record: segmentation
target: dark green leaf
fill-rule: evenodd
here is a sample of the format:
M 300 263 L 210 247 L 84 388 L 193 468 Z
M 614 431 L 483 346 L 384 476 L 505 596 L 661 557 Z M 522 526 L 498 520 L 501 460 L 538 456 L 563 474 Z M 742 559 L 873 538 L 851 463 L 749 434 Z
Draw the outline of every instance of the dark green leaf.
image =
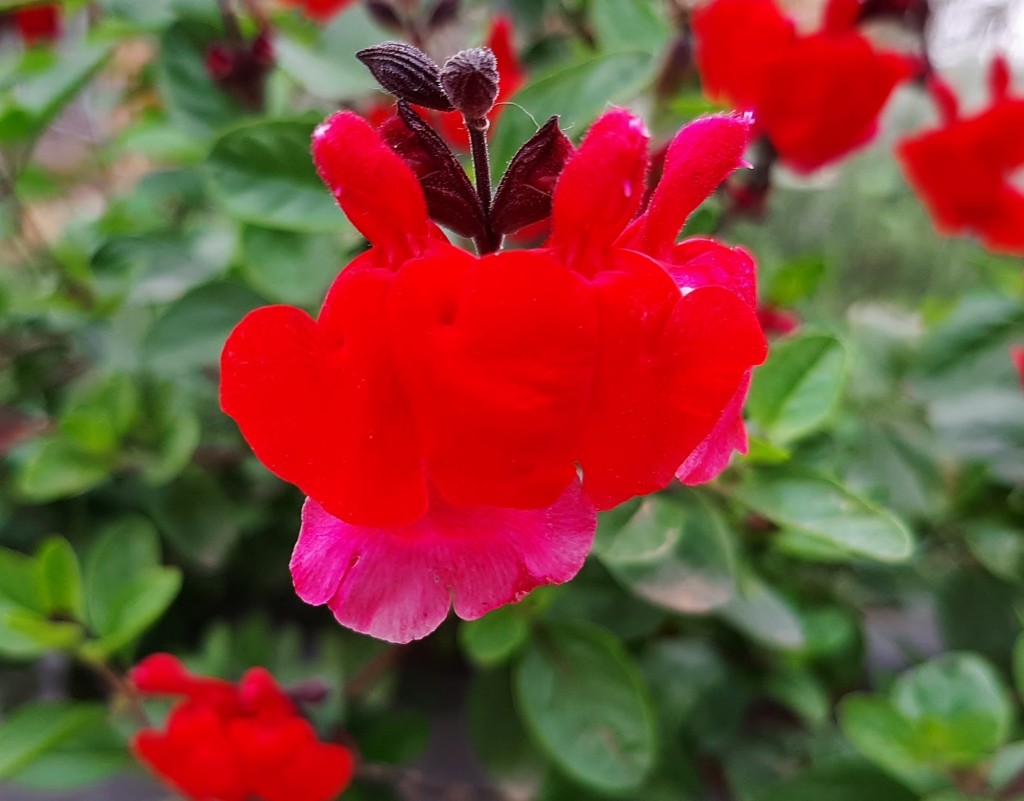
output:
M 529 626 L 522 610 L 513 606 L 503 606 L 479 619 L 463 623 L 459 630 L 459 639 L 463 650 L 474 663 L 484 667 L 493 666 L 507 661 L 525 641 L 529 634 Z
M 44 612 L 51 615 L 60 614 L 79 619 L 83 616 L 83 601 L 81 571 L 78 560 L 70 544 L 64 538 L 54 537 L 46 541 L 39 550 L 36 559 L 36 568 Z
M 68 703 L 56 704 L 36 703 L 24 706 L 0 724 L 0 780 L 8 779 L 27 767 L 31 762 L 82 730 L 102 719 L 104 714 L 102 706 L 96 704 Z

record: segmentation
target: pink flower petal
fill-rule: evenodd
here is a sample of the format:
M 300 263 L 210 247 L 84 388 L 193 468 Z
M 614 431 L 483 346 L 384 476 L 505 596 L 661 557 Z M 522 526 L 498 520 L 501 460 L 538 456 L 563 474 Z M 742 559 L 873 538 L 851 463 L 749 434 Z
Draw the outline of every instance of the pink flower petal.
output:
M 567 582 L 579 571 L 590 548 L 596 528 L 596 512 L 576 480 L 549 508 L 525 511 L 492 507 L 454 507 L 434 495 L 427 515 L 412 525 L 387 529 L 352 526 L 326 513 L 316 501 L 307 498 L 302 514 L 302 526 L 291 564 L 294 585 L 300 598 L 313 605 L 327 604 L 344 627 L 388 641 L 404 643 L 426 636 L 441 624 L 453 604 L 457 616 L 471 621 L 504 604 L 519 601 L 536 586 Z

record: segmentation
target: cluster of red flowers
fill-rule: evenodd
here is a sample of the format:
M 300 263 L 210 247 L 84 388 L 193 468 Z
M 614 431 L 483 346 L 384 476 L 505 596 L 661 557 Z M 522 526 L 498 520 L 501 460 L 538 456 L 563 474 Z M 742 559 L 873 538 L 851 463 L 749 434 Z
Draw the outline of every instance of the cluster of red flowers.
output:
M 53 41 L 60 35 L 61 27 L 60 7 L 55 4 L 41 4 L 24 8 L 11 12 L 11 16 L 20 37 L 26 45 L 34 45 Z
M 168 654 L 158 654 L 147 658 L 132 670 L 129 678 L 140 693 L 183 698 L 170 712 L 164 727 L 144 729 L 135 736 L 132 746 L 136 756 L 164 781 L 193 801 L 332 801 L 349 785 L 355 763 L 351 752 L 342 746 L 319 741 L 312 725 L 298 714 L 294 705 L 268 672 L 260 667 L 248 671 L 237 686 L 220 679 L 196 676 L 186 671 L 180 661 Z
M 452 245 L 431 221 L 417 176 L 365 121 L 350 112 L 338 113 L 317 129 L 312 149 L 320 174 L 350 219 L 374 246 L 341 272 L 316 319 L 298 309 L 279 305 L 254 311 L 234 330 L 223 352 L 221 400 L 262 462 L 309 495 L 292 564 L 296 590 L 308 603 L 329 605 L 340 623 L 384 639 L 403 642 L 432 632 L 453 605 L 461 617 L 473 619 L 543 584 L 565 582 L 580 569 L 595 533 L 595 511 L 665 487 L 676 475 L 692 484 L 715 475 L 746 441 L 740 412 L 752 367 L 764 360 L 766 344 L 755 314 L 755 270 L 749 254 L 701 239 L 674 244 L 687 216 L 741 161 L 749 134 L 747 121 L 731 115 L 700 120 L 679 133 L 668 152 L 662 178 L 641 216 L 649 136 L 637 117 L 613 110 L 596 122 L 562 173 L 554 190 L 551 236 L 545 248 L 476 257 Z

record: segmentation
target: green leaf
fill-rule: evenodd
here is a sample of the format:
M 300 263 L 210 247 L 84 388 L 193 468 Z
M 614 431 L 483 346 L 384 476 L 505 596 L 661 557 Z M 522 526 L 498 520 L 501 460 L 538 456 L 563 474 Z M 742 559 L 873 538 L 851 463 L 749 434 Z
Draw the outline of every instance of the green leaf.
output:
M 950 653 L 939 657 L 901 675 L 893 685 L 892 704 L 913 726 L 925 749 L 932 754 L 935 761 L 949 767 L 974 765 L 990 756 L 991 752 L 1006 741 L 1014 716 L 1006 688 L 998 675 L 986 661 L 972 653 Z
M 239 533 L 239 515 L 218 481 L 198 467 L 193 467 L 183 473 L 174 483 L 157 495 L 151 507 L 152 516 L 160 531 L 178 551 L 193 563 L 207 570 L 213 570 L 220 566 L 237 540 Z
M 902 785 L 890 779 L 863 760 L 846 757 L 823 764 L 813 765 L 808 769 L 774 784 L 764 792 L 756 796 L 756 801 L 866 801 L 917 801 L 918 796 Z
M 83 615 L 83 598 L 81 573 L 77 556 L 67 540 L 55 536 L 44 543 L 37 554 L 36 561 L 37 579 L 39 583 L 44 612 L 49 615 L 62 614 L 78 619 Z
M 1017 741 L 1005 745 L 998 751 L 991 763 L 988 776 L 989 784 L 993 790 L 1000 791 L 1024 773 L 1024 741 Z
M 52 621 L 36 613 L 21 609 L 8 609 L 0 612 L 0 650 L 18 658 L 27 658 L 40 656 L 51 650 L 71 651 L 78 646 L 84 635 L 82 627 L 74 622 Z
M 768 361 L 755 372 L 746 407 L 751 419 L 771 441 L 784 445 L 819 430 L 828 418 L 840 397 L 846 371 L 846 353 L 840 342 L 830 335 L 809 333 L 778 341 L 772 346 Z
M 697 492 L 687 491 L 679 496 L 653 495 L 643 499 L 628 518 L 603 516 L 595 546 L 595 553 L 616 579 L 645 600 L 673 611 L 690 614 L 706 612 L 728 602 L 734 593 L 735 583 L 731 533 L 719 512 Z
M 97 704 L 69 703 L 54 704 L 46 703 L 36 703 L 22 707 L 0 724 L 0 780 L 6 780 L 14 776 L 33 761 L 87 727 L 102 719 L 105 713 L 103 707 Z
M 609 104 L 625 102 L 638 92 L 651 75 L 654 63 L 651 52 L 622 52 L 600 55 L 558 70 L 532 81 L 511 100 L 524 108 L 534 119 L 515 107 L 508 108 L 501 118 L 491 147 L 492 163 L 496 173 L 502 173 L 517 150 L 535 133 L 537 126 L 553 115 L 560 115 L 562 128 L 571 132 L 577 138 L 582 135 L 586 128 Z
M 88 661 L 103 661 L 130 644 L 144 633 L 161 617 L 177 596 L 181 588 L 182 578 L 180 570 L 170 567 L 154 567 L 141 572 L 126 586 L 120 591 L 111 604 L 112 614 L 109 623 L 110 632 L 99 639 L 85 644 L 81 649 L 81 656 Z
M 943 783 L 942 773 L 927 764 L 929 755 L 922 750 L 920 741 L 912 725 L 893 706 L 887 699 L 860 694 L 845 697 L 838 708 L 838 720 L 844 735 L 857 750 L 874 763 L 919 792 L 935 789 Z
M 106 481 L 110 474 L 112 466 L 109 459 L 83 451 L 67 440 L 55 437 L 41 440 L 27 460 L 20 466 L 15 479 L 15 486 L 22 498 L 31 503 L 42 503 L 65 497 L 79 495 Z
M 176 22 L 166 29 L 160 37 L 159 55 L 156 67 L 156 81 L 160 96 L 172 121 L 196 136 L 206 137 L 232 123 L 240 113 L 238 105 L 214 83 L 207 71 L 205 63 L 207 48 L 219 35 L 217 29 L 210 25 L 191 20 Z
M 371 74 L 355 56 L 357 51 L 389 39 L 393 36 L 375 24 L 362 4 L 354 4 L 342 13 L 335 16 L 317 35 L 314 41 L 308 42 L 280 31 L 274 42 L 275 60 L 280 69 L 313 95 L 336 102 L 343 99 L 358 99 L 370 94 L 379 87 Z
M 474 663 L 483 667 L 495 666 L 508 660 L 522 645 L 529 635 L 529 626 L 521 610 L 513 606 L 503 606 L 478 619 L 461 624 L 459 631 L 459 640 L 463 650 Z
M 968 523 L 965 540 L 973 555 L 994 575 L 1005 580 L 1018 583 L 1024 582 L 1024 542 L 1019 527 L 1007 522 L 988 520 L 982 520 Z
M 89 551 L 85 566 L 85 597 L 90 627 L 100 635 L 114 632 L 122 603 L 119 598 L 141 573 L 160 564 L 160 537 L 152 523 L 140 516 L 129 516 L 105 527 Z
M 738 499 L 753 510 L 784 528 L 790 528 L 821 541 L 854 557 L 862 557 L 884 562 L 899 562 L 907 560 L 913 552 L 913 538 L 909 529 L 896 517 L 854 494 L 832 480 L 808 471 L 792 469 L 763 469 L 748 474 L 736 493 Z
M 241 285 L 230 282 L 215 282 L 197 288 L 169 306 L 149 331 L 143 346 L 145 362 L 148 368 L 156 373 L 169 374 L 182 373 L 218 363 L 223 345 L 231 331 L 249 311 L 263 304 L 263 299 Z
M 292 120 L 273 120 L 259 122 L 232 129 L 216 141 L 207 162 L 214 196 L 229 214 L 241 221 L 270 228 L 309 232 L 338 230 L 345 225 L 345 218 L 315 172 L 310 153 L 310 141 L 314 125 L 308 121 Z
M 0 141 L 8 142 L 38 135 L 84 87 L 113 52 L 110 46 L 91 43 L 79 43 L 73 48 L 66 48 L 42 68 L 34 69 L 23 61 L 17 84 L 11 93 L 0 96 Z
M 647 0 L 591 0 L 589 10 L 597 38 L 604 52 L 641 50 L 652 53 L 661 53 L 668 41 L 670 28 L 658 14 L 659 6 Z
M 128 431 L 135 419 L 139 403 L 138 391 L 131 377 L 123 374 L 114 374 L 93 381 L 71 394 L 67 400 L 60 418 L 61 434 L 85 452 L 99 456 L 111 456 L 118 448 L 120 440 Z
M 132 765 L 132 759 L 124 743 L 107 721 L 100 717 L 90 724 L 83 727 L 31 761 L 26 767 L 14 775 L 13 782 L 20 786 L 40 791 L 77 791 L 86 786 L 126 771 Z
M 469 737 L 476 753 L 492 776 L 501 784 L 507 782 L 511 785 L 533 781 L 543 765 L 543 760 L 537 752 L 524 728 L 513 698 L 512 678 L 507 668 L 475 671 L 470 680 L 466 703 L 466 721 Z M 501 726 L 494 725 L 500 720 Z
M 322 301 L 329 286 L 344 265 L 344 259 L 339 251 L 337 237 L 326 234 L 308 234 L 251 226 L 247 226 L 242 233 L 243 275 L 249 285 L 266 297 L 278 302 L 315 309 Z
M 604 792 L 625 793 L 641 784 L 653 766 L 656 749 L 654 717 L 643 681 L 636 667 L 617 640 L 599 628 L 578 624 L 553 627 L 532 643 L 515 672 L 515 689 L 518 706 L 535 741 L 560 768 L 581 784 Z
M 0 547 L 0 608 L 7 606 L 16 606 L 42 613 L 44 609 L 44 602 L 36 576 L 37 576 L 36 560 L 32 557 L 7 548 Z
M 727 604 L 717 610 L 719 615 L 753 639 L 769 647 L 784 650 L 794 650 L 803 647 L 805 639 L 801 620 L 788 601 L 760 578 L 748 572 L 738 583 L 738 592 Z
M 826 262 L 816 255 L 787 262 L 772 272 L 766 283 L 764 294 L 772 304 L 784 307 L 792 306 L 811 297 L 817 290 L 827 271 Z

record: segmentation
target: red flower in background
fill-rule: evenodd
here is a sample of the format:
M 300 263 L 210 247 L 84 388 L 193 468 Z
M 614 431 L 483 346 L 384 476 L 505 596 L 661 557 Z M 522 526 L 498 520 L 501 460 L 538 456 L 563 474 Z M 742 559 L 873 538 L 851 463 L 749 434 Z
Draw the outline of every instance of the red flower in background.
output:
M 1015 346 L 1010 349 L 1011 358 L 1018 373 L 1019 374 L 1022 385 L 1024 385 L 1024 346 Z
M 16 10 L 13 14 L 14 20 L 20 36 L 27 46 L 53 41 L 61 34 L 60 7 L 54 4 L 45 4 Z
M 754 111 L 756 128 L 767 136 L 783 161 L 792 168 L 807 173 L 843 156 L 870 140 L 876 131 L 878 117 L 895 87 L 914 73 L 917 62 L 899 54 L 877 51 L 868 39 L 851 27 L 854 21 L 835 12 L 824 30 L 810 35 L 799 35 L 793 22 L 783 15 L 773 0 L 714 0 L 693 13 L 693 26 L 697 42 L 696 58 L 706 94 L 715 100 L 725 100 L 737 108 Z
M 144 729 L 135 736 L 132 747 L 136 757 L 167 783 L 193 801 L 333 801 L 348 785 L 353 774 L 354 756 L 343 746 L 320 742 L 309 722 L 299 716 L 291 700 L 284 694 L 269 672 L 259 667 L 248 671 L 237 686 L 219 679 L 195 676 L 187 672 L 179 660 L 168 654 L 156 654 L 144 660 L 131 671 L 130 678 L 141 693 L 184 698 L 171 711 L 163 728 Z
M 310 603 L 330 605 L 340 623 L 400 643 L 426 635 L 441 623 L 452 600 L 459 615 L 470 620 L 543 584 L 565 582 L 581 568 L 595 531 L 595 511 L 665 487 L 686 462 L 685 478 L 700 467 L 689 460 L 704 447 L 718 460 L 731 453 L 749 369 L 763 360 L 766 346 L 753 309 L 753 264 L 747 255 L 704 240 L 672 245 L 686 215 L 740 162 L 748 128 L 736 118 L 714 118 L 683 131 L 647 213 L 617 242 L 642 200 L 648 135 L 637 118 L 613 110 L 596 123 L 555 186 L 551 239 L 546 248 L 476 257 L 452 246 L 429 220 L 424 195 L 411 168 L 358 115 L 340 112 L 316 130 L 313 152 L 320 174 L 350 219 L 374 246 L 349 265 L 334 282 L 318 318 L 282 305 L 253 311 L 233 332 L 222 355 L 221 401 L 263 464 L 310 495 L 291 567 L 298 594 Z
M 352 4 L 355 0 L 286 0 L 287 4 L 299 7 L 311 19 L 321 22 L 326 22 L 345 8 Z
M 513 40 L 514 31 L 509 17 L 502 15 L 495 18 L 484 46 L 493 51 L 497 62 L 499 77 L 499 90 L 494 106 L 487 116 L 491 126 L 488 132 L 492 132 L 505 108 L 502 104 L 518 91 L 526 82 L 526 73 L 518 57 Z M 462 150 L 468 150 L 470 146 L 469 136 L 462 115 L 457 111 L 438 114 L 438 128 L 450 145 Z
M 992 101 L 987 108 L 969 118 L 961 116 L 956 98 L 949 87 L 933 78 L 931 89 L 942 111 L 943 126 L 900 142 L 897 154 L 907 178 L 929 210 L 939 231 L 946 234 L 974 234 L 991 250 L 1024 256 L 1024 190 L 1013 179 L 1024 167 L 1024 97 L 1010 97 L 1010 70 L 1004 60 L 998 58 L 993 64 L 991 74 Z

